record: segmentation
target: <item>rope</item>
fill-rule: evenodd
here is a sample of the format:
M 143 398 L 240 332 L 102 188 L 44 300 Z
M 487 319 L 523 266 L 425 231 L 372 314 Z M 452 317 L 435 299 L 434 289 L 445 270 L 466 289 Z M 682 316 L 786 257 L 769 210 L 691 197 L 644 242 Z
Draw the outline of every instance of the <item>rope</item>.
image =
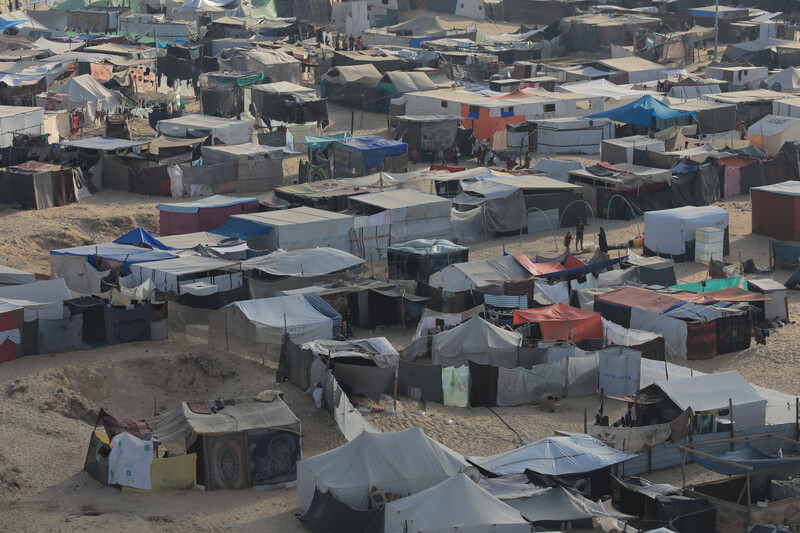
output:
M 485 407 L 494 414 L 517 436 L 520 441 L 520 444 L 525 444 L 525 441 L 519 433 L 510 425 L 495 411 L 491 408 L 489 407 Z

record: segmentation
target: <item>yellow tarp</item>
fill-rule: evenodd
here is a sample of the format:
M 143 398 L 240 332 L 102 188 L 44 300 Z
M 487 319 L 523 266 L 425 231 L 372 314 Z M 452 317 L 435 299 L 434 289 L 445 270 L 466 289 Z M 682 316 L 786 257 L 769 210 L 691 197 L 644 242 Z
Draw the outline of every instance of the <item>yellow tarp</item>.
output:
M 155 458 L 151 466 L 151 482 L 152 490 L 194 490 L 196 487 L 196 466 L 197 454 L 185 454 L 187 455 L 165 458 Z M 151 492 L 148 490 L 137 489 L 125 486 L 123 486 L 123 492 Z

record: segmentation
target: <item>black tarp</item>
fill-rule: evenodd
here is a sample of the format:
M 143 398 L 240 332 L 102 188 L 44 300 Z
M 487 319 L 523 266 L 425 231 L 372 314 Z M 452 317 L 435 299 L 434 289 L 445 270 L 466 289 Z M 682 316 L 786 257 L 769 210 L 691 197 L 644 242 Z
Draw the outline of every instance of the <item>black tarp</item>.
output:
M 370 398 L 375 401 L 379 401 L 382 393 L 387 387 L 388 382 L 393 381 L 394 373 L 394 368 L 380 368 L 368 361 L 364 360 L 366 364 L 353 364 L 334 361 L 333 370 L 334 377 L 341 385 L 349 388 Z
M 638 268 L 639 280 L 643 285 L 660 285 L 664 287 L 669 287 L 677 284 L 676 274 L 673 266 L 661 269 L 653 269 L 642 266 L 637 267 Z
M 149 303 L 133 306 L 129 309 L 109 306 L 104 306 L 104 317 L 106 332 L 106 339 L 109 344 L 116 344 L 129 342 L 150 341 L 151 334 L 150 307 Z
M 322 493 L 317 488 L 308 511 L 298 519 L 306 528 L 315 533 L 379 533 L 383 524 L 383 509 L 362 511 L 353 508 L 336 498 L 330 491 Z
M 82 297 L 74 299 L 64 301 L 64 304 L 70 313 L 70 316 L 83 315 L 82 339 L 84 343 L 101 343 L 106 341 L 104 302 L 98 299 L 91 297 Z
M 656 496 L 655 527 L 669 526 L 678 533 L 704 533 L 716 530 L 716 511 L 714 506 L 704 499 L 696 499 L 678 495 Z
M 471 383 L 469 390 L 469 404 L 473 407 L 492 407 L 497 405 L 497 396 L 499 368 L 491 365 L 481 365 L 469 360 L 469 368 Z
M 300 435 L 291 432 L 269 429 L 247 431 L 247 439 L 249 446 L 253 485 L 269 485 L 293 481 L 297 479 L 296 464 L 301 457 Z
M 109 445 L 105 444 L 98 438 L 97 434 L 93 431 L 88 448 L 84 466 L 84 470 L 93 478 L 105 484 L 108 484 L 109 464 L 108 457 L 110 453 L 111 449 Z
M 289 340 L 283 343 L 280 358 L 276 379 L 279 382 L 288 380 L 305 392 L 310 386 L 310 376 L 311 366 L 315 357 L 312 351 L 304 349 L 292 341 Z
M 626 328 L 630 328 L 631 312 L 630 308 L 615 305 L 600 301 L 595 300 L 593 306 L 593 310 L 600 313 L 603 318 Z
M 35 355 L 39 354 L 39 320 L 36 319 L 32 321 L 27 321 L 23 322 L 22 335 L 23 356 L 31 355 Z
M 595 499 L 605 495 L 609 494 L 611 485 L 611 466 L 589 472 L 558 476 L 541 474 L 526 469 L 525 474 L 529 482 L 539 487 L 563 487 L 571 491 L 582 495 L 588 498 Z
M 721 196 L 718 174 L 709 162 L 698 166 L 688 165 L 679 165 L 673 169 L 673 178 L 671 183 L 672 201 L 674 207 L 695 206 L 706 206 L 718 201 Z
M 398 394 L 415 400 L 438 403 L 443 403 L 442 378 L 442 367 L 438 365 L 427 365 L 411 363 L 401 359 L 399 363 L 398 384 Z M 393 384 L 390 380 L 385 391 L 388 395 L 393 392 Z

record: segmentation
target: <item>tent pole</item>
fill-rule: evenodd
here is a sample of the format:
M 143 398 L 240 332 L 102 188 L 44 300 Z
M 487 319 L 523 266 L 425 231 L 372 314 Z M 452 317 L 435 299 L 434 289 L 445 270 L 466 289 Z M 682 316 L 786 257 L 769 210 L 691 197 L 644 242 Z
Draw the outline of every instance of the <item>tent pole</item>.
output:
M 393 393 L 393 409 L 396 415 L 397 403 L 398 390 L 399 372 L 399 357 L 397 363 L 395 370 L 394 390 Z
M 729 398 L 729 407 L 730 429 L 730 438 L 733 439 L 735 438 L 735 434 L 733 415 L 733 408 L 732 399 Z M 734 449 L 734 444 L 732 441 L 730 445 L 730 450 L 733 451 Z M 749 481 L 748 484 L 749 487 Z M 748 478 L 749 480 L 749 475 Z M 748 496 L 749 498 L 749 493 Z

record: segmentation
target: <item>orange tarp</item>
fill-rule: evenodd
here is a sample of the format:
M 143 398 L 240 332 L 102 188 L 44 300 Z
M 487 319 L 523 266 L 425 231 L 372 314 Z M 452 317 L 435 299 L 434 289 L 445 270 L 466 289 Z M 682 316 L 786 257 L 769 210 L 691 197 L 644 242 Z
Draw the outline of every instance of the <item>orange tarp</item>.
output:
M 585 266 L 585 263 L 569 254 L 563 261 L 558 260 L 534 263 L 522 253 L 516 253 L 512 255 L 520 264 L 534 276 L 543 275 L 555 272 L 563 271 Z
M 539 323 L 543 340 L 569 340 L 576 342 L 586 339 L 603 338 L 601 315 L 597 312 L 575 308 L 561 303 L 557 303 L 552 306 L 526 310 L 514 310 L 514 325 L 529 323 Z
M 694 293 L 686 291 L 679 291 L 667 293 L 663 293 L 632 286 L 623 286 L 625 287 L 596 296 L 595 300 L 610 304 L 624 307 L 645 309 L 661 313 L 670 309 L 684 302 L 694 302 L 700 304 L 712 303 L 718 300 L 708 297 L 708 293 Z
M 771 301 L 771 298 L 761 293 L 750 292 L 737 286 L 733 286 L 724 289 L 702 293 L 705 297 L 720 301 L 738 302 Z

